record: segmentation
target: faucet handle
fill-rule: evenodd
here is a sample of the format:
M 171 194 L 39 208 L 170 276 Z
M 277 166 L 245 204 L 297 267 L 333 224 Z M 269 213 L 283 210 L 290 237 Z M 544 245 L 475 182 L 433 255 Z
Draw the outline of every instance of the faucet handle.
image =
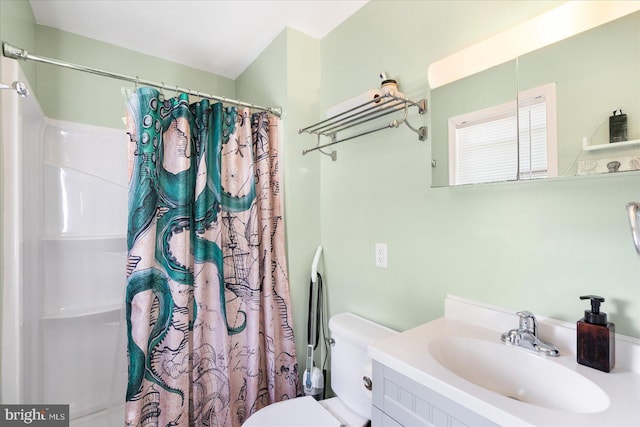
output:
M 519 329 L 526 330 L 530 332 L 535 336 L 537 336 L 537 321 L 535 316 L 532 312 L 524 310 L 526 311 L 520 311 L 516 313 L 519 317 Z

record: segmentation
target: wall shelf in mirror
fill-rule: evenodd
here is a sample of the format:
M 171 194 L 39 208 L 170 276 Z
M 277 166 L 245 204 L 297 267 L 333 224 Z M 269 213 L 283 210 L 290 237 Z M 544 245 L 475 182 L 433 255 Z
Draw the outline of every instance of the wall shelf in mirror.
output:
M 603 142 L 607 138 L 595 138 L 583 137 L 580 153 L 571 167 L 567 172 L 571 175 L 575 174 L 576 176 L 605 174 L 636 171 L 640 170 L 640 139 L 631 140 L 611 143 Z
M 390 128 L 397 128 L 404 124 L 417 134 L 420 141 L 427 140 L 427 126 L 416 127 L 411 125 L 408 120 L 409 108 L 417 108 L 418 113 L 422 115 L 427 111 L 426 98 L 418 101 L 413 101 L 402 96 L 398 96 L 393 92 L 389 92 L 321 121 L 298 130 L 299 134 L 305 133 L 317 135 L 318 141 L 315 147 L 303 150 L 302 155 L 318 150 L 324 154 L 330 155 L 335 162 L 336 158 L 335 151 L 331 153 L 325 153 L 322 149 L 342 142 Z M 383 121 L 381 126 L 369 128 L 363 125 L 382 121 L 378 120 L 394 113 L 402 114 L 401 117 L 388 121 Z M 332 141 L 321 145 L 320 136 L 328 137 Z M 355 134 L 348 134 L 344 137 L 344 132 L 350 129 L 358 130 Z
M 615 149 L 623 148 L 640 147 L 640 139 L 631 140 L 613 143 L 590 144 L 590 139 L 583 136 L 582 147 L 584 151 L 597 151 Z

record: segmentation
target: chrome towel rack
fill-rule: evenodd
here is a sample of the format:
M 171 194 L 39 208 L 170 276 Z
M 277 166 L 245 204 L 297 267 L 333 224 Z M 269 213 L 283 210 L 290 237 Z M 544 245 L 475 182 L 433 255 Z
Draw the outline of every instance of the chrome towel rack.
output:
M 417 133 L 420 141 L 427 140 L 427 126 L 422 126 L 417 128 L 412 126 L 407 120 L 409 108 L 416 107 L 419 114 L 425 114 L 427 110 L 426 100 L 413 101 L 403 97 L 396 96 L 394 92 L 390 92 L 319 122 L 298 130 L 300 134 L 305 133 L 318 135 L 318 142 L 315 147 L 303 150 L 302 155 L 318 150 L 330 156 L 335 160 L 335 153 L 325 153 L 320 149 L 342 142 L 379 131 L 384 129 L 397 128 L 404 124 L 413 131 Z M 338 138 L 339 133 L 365 124 L 396 112 L 403 112 L 402 117 L 386 123 L 382 126 L 367 130 L 342 138 Z M 320 145 L 320 136 L 331 138 L 331 142 Z

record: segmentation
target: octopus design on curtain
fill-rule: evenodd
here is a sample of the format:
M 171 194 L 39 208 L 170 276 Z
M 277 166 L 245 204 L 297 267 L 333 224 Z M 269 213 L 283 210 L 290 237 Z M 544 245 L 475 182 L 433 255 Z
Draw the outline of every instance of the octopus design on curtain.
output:
M 266 113 L 252 113 L 205 100 L 190 105 L 186 94 L 169 99 L 153 88 L 139 88 L 127 101 L 127 131 L 130 135 L 129 154 L 129 198 L 126 308 L 129 372 L 125 411 L 125 426 L 240 426 L 249 415 L 268 404 L 297 396 L 300 391 L 290 308 L 278 174 L 278 119 Z

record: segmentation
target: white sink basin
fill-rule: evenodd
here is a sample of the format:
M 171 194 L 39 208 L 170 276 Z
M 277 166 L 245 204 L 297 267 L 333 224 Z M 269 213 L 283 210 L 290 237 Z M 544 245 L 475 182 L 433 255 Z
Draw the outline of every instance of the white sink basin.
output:
M 557 363 L 552 359 L 518 348 L 482 340 L 464 337 L 442 337 L 430 342 L 428 348 L 434 359 L 445 368 L 456 375 L 476 385 L 509 398 L 540 407 L 578 413 L 593 413 L 603 411 L 609 407 L 610 400 L 606 393 L 597 385 L 577 372 Z

